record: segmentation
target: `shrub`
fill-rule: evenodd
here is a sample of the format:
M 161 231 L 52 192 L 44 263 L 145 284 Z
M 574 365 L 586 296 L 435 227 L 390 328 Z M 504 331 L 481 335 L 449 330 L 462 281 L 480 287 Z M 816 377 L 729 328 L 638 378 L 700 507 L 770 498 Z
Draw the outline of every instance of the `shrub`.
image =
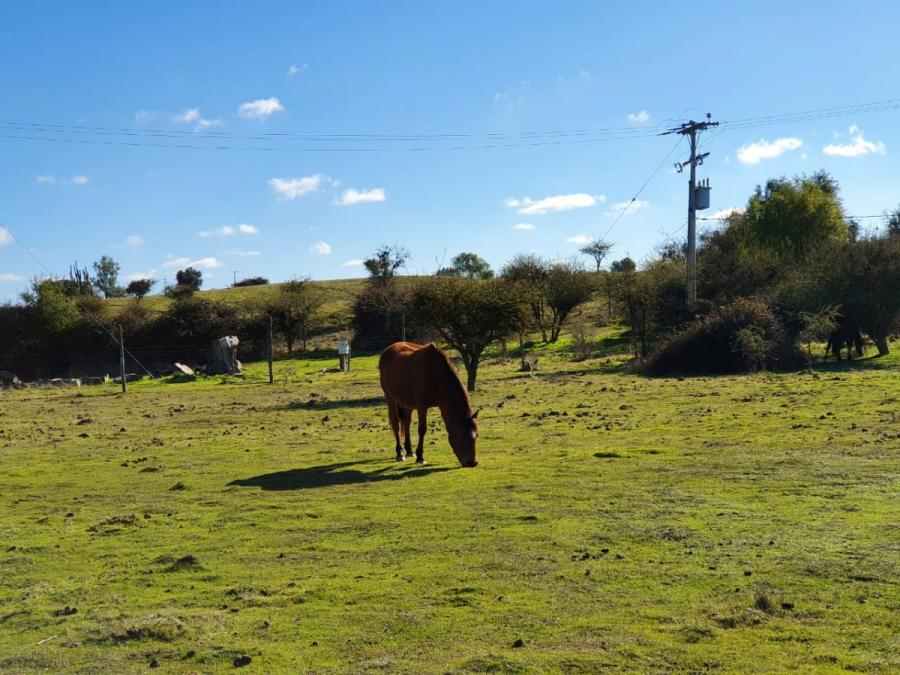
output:
M 786 336 L 782 326 L 768 305 L 758 299 L 739 299 L 733 303 L 714 311 L 704 318 L 693 322 L 667 340 L 642 366 L 648 374 L 662 375 L 667 374 L 733 373 L 750 372 L 763 368 L 774 370 L 796 367 L 806 363 L 802 353 Z
M 166 287 L 165 295 L 170 298 L 177 300 L 189 298 L 194 294 L 195 290 L 193 286 L 186 284 L 176 284 L 178 285 Z
M 268 285 L 269 281 L 267 278 L 260 276 L 243 279 L 234 283 L 232 287 L 244 287 L 264 285 Z

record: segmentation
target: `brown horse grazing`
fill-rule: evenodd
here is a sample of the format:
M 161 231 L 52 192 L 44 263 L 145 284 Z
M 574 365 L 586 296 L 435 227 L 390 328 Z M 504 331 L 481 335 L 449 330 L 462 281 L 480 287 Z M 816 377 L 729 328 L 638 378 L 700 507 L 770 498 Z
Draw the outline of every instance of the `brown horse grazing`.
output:
M 379 361 L 380 379 L 389 410 L 389 418 L 396 442 L 397 462 L 404 459 L 401 443 L 401 427 L 407 457 L 412 456 L 411 433 L 411 417 L 413 408 L 418 412 L 418 443 L 416 451 L 416 463 L 424 463 L 423 445 L 427 427 L 427 409 L 438 406 L 447 429 L 450 444 L 460 463 L 466 467 L 477 467 L 476 440 L 478 435 L 477 412 L 473 414 L 466 390 L 446 355 L 432 343 L 426 346 L 405 342 L 396 342 L 384 350 Z

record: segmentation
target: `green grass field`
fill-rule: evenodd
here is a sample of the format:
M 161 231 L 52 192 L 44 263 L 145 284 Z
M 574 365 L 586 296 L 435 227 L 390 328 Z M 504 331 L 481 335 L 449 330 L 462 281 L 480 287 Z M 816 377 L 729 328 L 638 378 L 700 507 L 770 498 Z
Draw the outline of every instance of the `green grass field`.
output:
M 232 671 L 236 657 L 251 656 L 247 672 L 586 673 L 601 671 L 899 671 L 900 661 L 900 362 L 897 356 L 819 368 L 815 373 L 654 380 L 629 374 L 614 356 L 574 363 L 563 349 L 545 352 L 536 378 L 516 372 L 516 361 L 492 361 L 482 369 L 474 403 L 482 407 L 478 469 L 459 469 L 437 414 L 433 414 L 424 467 L 396 463 L 373 357 L 357 358 L 349 375 L 321 371 L 333 360 L 279 361 L 275 386 L 267 385 L 263 364 L 251 364 L 245 380 L 223 378 L 135 383 L 124 397 L 114 387 L 0 392 L 0 670 L 11 672 L 206 672 Z

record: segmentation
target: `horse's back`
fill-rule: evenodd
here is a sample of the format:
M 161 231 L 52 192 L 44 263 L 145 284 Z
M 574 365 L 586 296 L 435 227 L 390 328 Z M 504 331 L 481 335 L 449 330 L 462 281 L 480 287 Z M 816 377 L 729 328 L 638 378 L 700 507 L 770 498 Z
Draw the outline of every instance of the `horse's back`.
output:
M 422 352 L 427 346 L 406 342 L 396 342 L 385 349 L 379 360 L 380 379 L 382 388 L 386 396 L 396 400 L 406 407 L 417 408 L 423 403 L 425 398 L 430 398 L 424 390 L 428 380 L 427 363 L 421 357 Z

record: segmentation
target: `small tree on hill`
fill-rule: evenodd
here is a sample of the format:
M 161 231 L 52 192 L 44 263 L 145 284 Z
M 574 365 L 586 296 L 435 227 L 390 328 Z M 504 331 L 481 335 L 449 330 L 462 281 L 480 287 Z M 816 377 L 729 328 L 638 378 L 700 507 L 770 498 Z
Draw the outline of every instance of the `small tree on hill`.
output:
M 594 278 L 576 265 L 572 263 L 557 262 L 549 268 L 545 284 L 546 292 L 546 302 L 551 314 L 551 332 L 550 341 L 554 343 L 558 340 L 562 326 L 572 311 L 589 300 L 596 290 L 596 282 Z
M 451 262 L 451 268 L 458 276 L 473 279 L 485 279 L 494 277 L 494 273 L 489 264 L 482 258 L 476 254 L 467 252 L 462 252 L 454 257 Z
M 281 285 L 275 298 L 269 306 L 268 310 L 273 319 L 274 328 L 283 339 L 289 355 L 293 354 L 294 346 L 297 340 L 301 340 L 302 350 L 306 351 L 308 339 L 315 327 L 322 304 L 321 294 L 310 284 L 308 279 L 288 281 Z
M 595 271 L 599 273 L 603 261 L 612 247 L 611 243 L 598 239 L 583 246 L 579 249 L 581 253 L 590 257 L 594 260 L 596 267 Z
M 93 282 L 98 291 L 102 293 L 106 298 L 115 297 L 119 297 L 123 294 L 117 284 L 120 265 L 109 256 L 104 255 L 97 261 L 92 264 L 96 275 Z
M 194 267 L 189 267 L 183 270 L 179 270 L 176 275 L 177 285 L 181 285 L 189 287 L 194 291 L 199 291 L 202 285 L 202 272 Z
M 523 319 L 521 298 L 515 286 L 502 280 L 474 280 L 449 277 L 429 277 L 421 280 L 413 290 L 412 305 L 417 318 L 420 323 L 437 331 L 446 342 L 459 353 L 467 372 L 467 390 L 475 391 L 478 370 L 484 351 L 490 344 L 506 339 L 520 330 Z
M 376 283 L 384 285 L 390 283 L 396 274 L 406 263 L 409 258 L 409 252 L 402 247 L 385 245 L 380 248 L 369 258 L 363 263 L 370 275 L 370 279 Z
M 535 254 L 521 254 L 516 256 L 502 268 L 501 275 L 503 279 L 516 284 L 520 290 L 529 310 L 531 328 L 540 330 L 544 343 L 548 340 L 548 329 L 546 297 L 546 283 L 549 270 L 549 265 L 545 260 Z
M 146 296 L 150 291 L 155 283 L 155 281 L 151 279 L 133 279 L 128 285 L 125 290 L 126 293 L 133 296 L 139 300 Z

